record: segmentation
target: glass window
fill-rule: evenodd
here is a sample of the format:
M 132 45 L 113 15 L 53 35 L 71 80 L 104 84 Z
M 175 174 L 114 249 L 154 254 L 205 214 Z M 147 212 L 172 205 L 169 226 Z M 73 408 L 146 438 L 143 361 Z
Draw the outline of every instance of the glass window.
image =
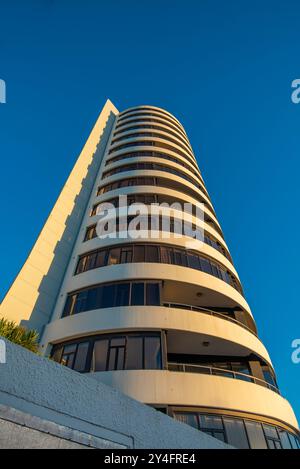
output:
M 131 263 L 132 261 L 133 251 L 132 247 L 127 247 L 129 248 L 123 248 L 121 251 L 121 263 Z
M 101 267 L 105 266 L 107 262 L 106 261 L 107 250 L 103 250 L 98 252 L 96 261 L 95 262 L 95 268 Z
M 297 449 L 298 448 L 297 443 L 296 437 L 290 433 L 288 434 L 289 436 L 289 438 L 293 449 Z
M 195 269 L 199 270 L 200 268 L 199 257 L 197 255 L 189 254 L 188 255 L 188 263 L 189 267 Z
M 108 370 L 123 370 L 124 368 L 125 354 L 125 338 L 123 337 L 118 339 L 119 338 L 111 339 L 111 341 L 109 350 L 108 365 Z
M 86 260 L 87 260 L 86 256 L 84 256 L 80 258 L 79 259 L 76 270 L 76 274 L 78 274 L 82 272 L 84 272 L 85 268 Z
M 265 366 L 263 366 L 262 369 L 264 378 L 266 382 L 273 386 L 277 386 L 275 378 L 273 374 L 269 368 Z
M 81 372 L 85 371 L 87 355 L 89 346 L 89 342 L 83 342 L 85 343 L 80 343 L 77 348 L 76 358 L 75 360 L 73 369 L 76 371 Z
M 159 284 L 157 283 L 147 283 L 146 286 L 146 304 L 148 305 L 152 305 L 156 306 L 160 305 L 160 299 L 159 288 Z
M 116 370 L 117 368 L 118 363 L 116 359 L 117 359 L 117 348 L 111 348 L 109 349 L 108 362 L 108 370 Z
M 161 263 L 165 263 L 167 264 L 171 263 L 170 256 L 171 249 L 163 246 L 160 247 Z
M 228 445 L 229 444 L 239 449 L 245 449 L 249 448 L 248 441 L 243 421 L 236 419 L 224 417 L 223 420 L 226 432 Z
M 223 442 L 225 442 L 225 436 L 223 432 L 219 432 L 213 431 L 215 432 L 211 432 L 211 436 L 212 436 Z
M 286 431 L 279 429 L 278 430 L 279 436 L 282 446 L 283 449 L 291 449 L 291 444 Z
M 116 301 L 115 305 L 118 306 L 128 306 L 129 304 L 129 295 L 130 285 L 129 283 L 125 283 L 123 284 L 117 284 L 116 289 Z
M 156 263 L 159 262 L 159 249 L 157 246 L 149 245 L 147 246 L 146 247 L 146 262 L 152 262 Z
M 63 350 L 63 354 L 61 360 L 61 364 L 70 368 L 74 367 L 73 366 L 74 359 L 76 350 L 76 344 L 69 344 L 71 345 L 66 345 Z
M 247 374 L 251 374 L 250 373 L 249 367 L 247 363 L 239 362 L 232 362 L 231 365 L 232 370 L 236 372 Z
M 131 305 L 144 305 L 144 283 L 134 283 L 132 284 L 131 295 Z
M 85 290 L 78 293 L 77 292 L 76 303 L 74 304 L 73 313 L 73 314 L 77 314 L 81 312 L 86 310 L 86 304 L 88 292 L 89 291 Z
M 120 248 L 114 248 L 109 251 L 108 263 L 106 264 L 111 265 L 117 264 L 119 263 L 120 255 Z
M 191 426 L 197 429 L 199 429 L 198 417 L 197 414 L 194 414 L 190 412 L 188 413 L 184 413 L 176 412 L 175 415 L 176 420 Z
M 85 310 L 87 311 L 99 308 L 101 307 L 101 297 L 102 287 L 97 287 L 99 288 L 93 288 L 89 290 L 88 291 L 87 299 L 86 304 Z
M 277 432 L 276 427 L 270 425 L 264 424 L 263 423 L 264 431 L 266 436 L 274 439 L 278 439 L 278 435 Z
M 126 355 L 126 369 L 143 369 L 143 337 L 128 336 L 127 340 Z
M 208 260 L 203 258 L 200 259 L 201 265 L 201 270 L 207 273 L 212 274 L 212 271 L 211 266 Z
M 160 337 L 147 337 L 147 335 L 144 339 L 145 343 L 145 348 L 144 352 L 145 356 L 145 369 L 161 369 L 162 366 L 161 361 L 161 344 Z
M 223 427 L 222 418 L 218 416 L 212 415 L 199 414 L 199 420 L 201 429 L 204 428 L 218 430 L 223 430 Z
M 92 363 L 91 371 L 104 371 L 106 370 L 106 366 L 108 349 L 108 339 L 100 339 L 102 340 L 97 340 L 94 344 L 93 352 Z
M 251 421 L 245 421 L 245 424 L 251 449 L 267 449 L 267 446 L 262 427 L 263 426 L 259 423 Z
M 96 261 L 97 257 L 97 253 L 93 252 L 95 253 L 92 253 L 87 256 L 86 257 L 86 263 L 84 267 L 84 271 L 90 270 L 95 268 Z
M 62 358 L 61 359 L 61 364 L 70 368 L 72 368 L 74 359 L 74 353 L 72 354 L 63 354 Z
M 110 345 L 112 347 L 124 347 L 126 341 L 125 336 L 119 336 L 111 338 Z
M 56 362 L 60 363 L 62 354 L 63 347 L 61 346 L 56 346 L 53 348 L 52 355 L 52 359 Z
M 137 245 L 134 247 L 134 251 L 133 262 L 145 262 L 145 246 L 143 245 Z
M 105 285 L 103 286 L 103 290 L 102 307 L 105 308 L 113 307 L 115 306 L 116 298 L 116 285 L 114 284 L 110 285 Z
M 76 301 L 77 295 L 78 294 L 72 294 L 74 295 L 69 295 L 67 298 L 63 313 L 62 317 L 64 317 L 73 314 L 74 305 Z

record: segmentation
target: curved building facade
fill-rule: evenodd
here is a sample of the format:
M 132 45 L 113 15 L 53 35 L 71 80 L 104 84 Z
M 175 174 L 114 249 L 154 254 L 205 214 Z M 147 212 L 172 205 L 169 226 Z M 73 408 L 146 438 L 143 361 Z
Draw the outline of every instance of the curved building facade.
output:
M 89 190 L 80 206 L 75 207 L 79 215 L 72 233 L 76 233 L 67 254 L 59 259 L 64 271 L 53 290 L 52 306 L 48 312 L 40 292 L 42 282 L 37 281 L 39 292 L 34 302 L 34 308 L 40 299 L 39 311 L 35 310 L 28 319 L 28 325 L 38 325 L 41 332 L 41 349 L 59 362 L 77 371 L 92 374 L 93 378 L 113 386 L 133 397 L 238 448 L 300 448 L 298 426 L 292 407 L 279 391 L 273 366 L 268 353 L 258 336 L 254 319 L 243 293 L 243 289 L 188 138 L 180 122 L 169 112 L 153 106 L 138 106 L 119 113 L 113 107 L 105 117 L 103 129 L 112 115 L 110 127 L 105 129 L 106 139 L 99 157 L 99 149 L 94 148 L 88 168 L 98 161 L 89 177 L 82 178 L 82 188 L 89 182 Z M 144 216 L 149 231 L 134 239 L 121 234 L 134 218 L 122 204 L 120 197 L 126 195 L 126 208 L 138 203 L 149 207 L 153 204 L 164 204 L 155 228 L 149 215 Z M 115 236 L 99 237 L 97 226 L 103 203 L 111 204 L 112 209 L 107 219 L 115 217 Z M 201 229 L 203 240 L 192 239 L 192 231 L 176 237 L 176 227 L 182 216 L 181 206 L 186 203 L 192 208 L 189 218 L 193 230 Z M 54 276 L 53 260 L 44 277 Z M 164 227 L 164 217 L 170 220 L 170 233 Z M 197 215 L 200 206 L 202 211 L 201 220 Z

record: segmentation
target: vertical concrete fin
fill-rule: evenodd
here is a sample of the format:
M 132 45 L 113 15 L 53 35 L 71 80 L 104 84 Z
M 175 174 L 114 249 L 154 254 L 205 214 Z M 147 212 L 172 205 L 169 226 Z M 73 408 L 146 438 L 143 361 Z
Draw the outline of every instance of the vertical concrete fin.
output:
M 29 326 L 35 328 L 40 331 L 50 318 L 78 232 L 86 206 L 88 202 L 105 150 L 118 111 L 111 102 L 107 100 L 74 166 L 53 208 L 40 233 L 28 257 L 7 293 L 0 307 L 0 316 L 19 322 L 26 323 L 29 319 Z

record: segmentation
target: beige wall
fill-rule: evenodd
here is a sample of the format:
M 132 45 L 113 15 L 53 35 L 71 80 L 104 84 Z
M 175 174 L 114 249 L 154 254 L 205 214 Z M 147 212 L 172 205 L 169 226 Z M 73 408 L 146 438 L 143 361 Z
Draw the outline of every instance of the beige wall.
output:
M 173 405 L 198 406 L 247 412 L 275 419 L 289 425 L 294 429 L 299 429 L 295 415 L 288 401 L 276 393 L 262 386 L 248 382 L 216 376 L 192 373 L 188 373 L 157 370 L 130 370 L 126 371 L 100 372 L 89 375 L 106 384 L 112 385 L 133 398 L 151 404 L 166 404 Z

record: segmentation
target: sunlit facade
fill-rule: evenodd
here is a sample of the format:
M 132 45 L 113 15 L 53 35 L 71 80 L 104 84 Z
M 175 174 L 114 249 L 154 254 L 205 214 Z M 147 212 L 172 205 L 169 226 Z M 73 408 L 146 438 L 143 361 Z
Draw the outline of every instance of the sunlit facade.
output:
M 133 397 L 238 448 L 299 448 L 297 420 L 288 401 L 280 395 L 273 366 L 267 351 L 258 336 L 254 319 L 243 293 L 243 289 L 188 138 L 182 124 L 166 110 L 151 106 L 137 106 L 120 113 L 109 102 L 104 109 L 99 125 L 77 161 L 77 174 L 71 173 L 77 182 L 64 188 L 58 202 L 57 210 L 49 219 L 37 242 L 47 243 L 47 236 L 53 237 L 51 251 L 46 245 L 38 250 L 34 247 L 31 254 L 43 275 L 37 279 L 29 292 L 23 278 L 18 278 L 4 301 L 5 312 L 16 310 L 24 301 L 26 313 L 18 318 L 31 327 L 37 327 L 41 334 L 41 350 L 62 364 L 112 386 Z M 100 203 L 109 202 L 119 211 L 120 195 L 127 195 L 127 203 L 159 204 L 190 203 L 195 209 L 191 218 L 193 228 L 201 227 L 204 234 L 203 241 L 174 236 L 176 219 L 181 217 L 180 211 L 164 208 L 164 216 L 170 216 L 171 236 L 165 236 L 160 219 L 157 236 L 133 239 L 122 237 L 98 238 L 96 228 Z M 196 210 L 200 205 L 204 210 L 203 220 L 198 220 Z M 60 215 L 63 230 L 53 229 Z M 45 259 L 41 261 L 38 254 L 42 248 Z

